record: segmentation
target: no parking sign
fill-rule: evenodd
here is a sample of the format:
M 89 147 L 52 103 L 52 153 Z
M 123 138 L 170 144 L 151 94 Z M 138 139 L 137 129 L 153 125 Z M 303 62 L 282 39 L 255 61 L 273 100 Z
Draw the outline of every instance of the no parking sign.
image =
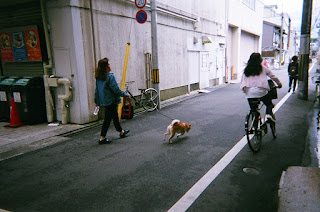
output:
M 147 13 L 143 10 L 139 10 L 136 14 L 136 18 L 137 22 L 141 24 L 146 22 L 147 20 Z
M 138 23 L 142 24 L 146 22 L 147 20 L 147 13 L 143 10 L 139 10 L 136 14 L 136 19 Z M 135 0 L 135 4 L 138 8 L 142 9 L 141 8 L 145 7 L 146 4 L 146 0 Z

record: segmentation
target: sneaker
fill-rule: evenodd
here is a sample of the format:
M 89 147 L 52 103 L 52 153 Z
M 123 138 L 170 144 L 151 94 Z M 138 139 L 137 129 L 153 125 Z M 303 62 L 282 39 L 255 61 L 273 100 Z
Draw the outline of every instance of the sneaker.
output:
M 122 138 L 126 137 L 126 136 L 130 131 L 131 130 L 127 129 L 123 131 L 125 132 L 122 134 L 120 134 L 120 138 Z
M 276 120 L 274 116 L 275 115 L 266 114 L 266 119 L 273 122 L 276 122 Z
M 110 139 L 106 139 L 106 138 L 102 140 L 98 140 L 100 141 L 97 143 L 102 144 L 107 144 L 112 142 L 112 140 Z

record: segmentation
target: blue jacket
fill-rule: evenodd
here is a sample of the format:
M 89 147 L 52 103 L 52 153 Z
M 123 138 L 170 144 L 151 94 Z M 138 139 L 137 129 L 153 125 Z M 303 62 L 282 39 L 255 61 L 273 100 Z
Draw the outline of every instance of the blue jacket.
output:
M 102 80 L 96 79 L 95 99 L 95 103 L 99 106 L 108 106 L 112 104 L 112 103 L 119 104 L 121 101 L 120 96 L 125 97 L 127 96 L 126 92 L 122 91 L 119 87 L 117 82 L 113 74 L 112 73 L 108 73 L 106 79 L 107 80 Z

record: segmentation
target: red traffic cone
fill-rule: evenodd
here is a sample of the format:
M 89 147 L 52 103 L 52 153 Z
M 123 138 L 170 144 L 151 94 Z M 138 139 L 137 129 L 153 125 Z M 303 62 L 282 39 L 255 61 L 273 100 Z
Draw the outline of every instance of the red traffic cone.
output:
M 23 124 L 20 121 L 18 113 L 16 106 L 16 105 L 13 98 L 11 98 L 11 109 L 10 124 L 6 126 L 8 127 L 12 127 L 15 128 L 20 126 Z

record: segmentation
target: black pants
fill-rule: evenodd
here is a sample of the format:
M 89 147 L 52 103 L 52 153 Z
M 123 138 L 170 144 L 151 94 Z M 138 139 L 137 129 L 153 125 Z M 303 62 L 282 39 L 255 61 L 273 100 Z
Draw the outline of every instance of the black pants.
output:
M 120 124 L 118 115 L 117 111 L 118 105 L 116 104 L 111 104 L 113 105 L 106 106 L 105 109 L 105 115 L 103 125 L 102 124 L 101 136 L 105 137 L 106 135 L 111 122 L 112 119 L 114 124 L 114 125 L 117 131 L 120 132 L 122 131 L 122 128 Z
M 293 91 L 295 91 L 297 80 L 298 77 L 294 76 L 296 77 L 293 77 L 289 76 L 289 92 L 291 89 L 292 83 L 293 81 Z
M 273 114 L 272 110 L 274 106 L 272 102 L 272 100 L 269 95 L 269 94 L 266 95 L 260 98 L 248 98 L 248 102 L 250 106 L 251 110 L 255 110 L 257 109 L 260 102 L 261 100 L 266 106 L 266 114 L 270 114 L 271 115 Z

